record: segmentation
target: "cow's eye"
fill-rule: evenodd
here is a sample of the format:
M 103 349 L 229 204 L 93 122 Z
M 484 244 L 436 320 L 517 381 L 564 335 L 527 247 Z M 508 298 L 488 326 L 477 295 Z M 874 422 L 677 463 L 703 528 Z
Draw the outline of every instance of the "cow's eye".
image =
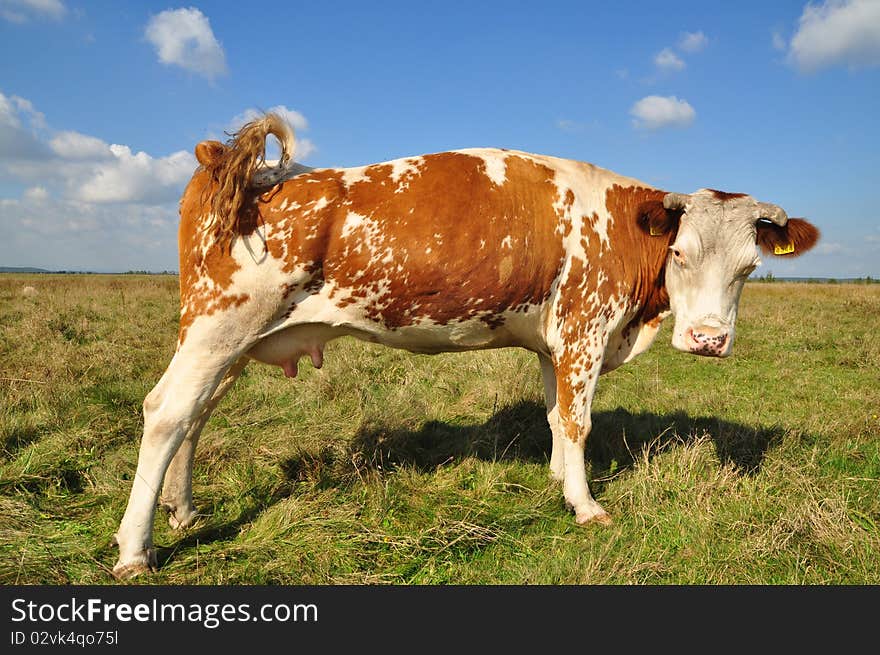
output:
M 673 259 L 679 266 L 684 266 L 686 263 L 686 257 L 681 249 L 675 246 L 671 246 L 669 249 Z

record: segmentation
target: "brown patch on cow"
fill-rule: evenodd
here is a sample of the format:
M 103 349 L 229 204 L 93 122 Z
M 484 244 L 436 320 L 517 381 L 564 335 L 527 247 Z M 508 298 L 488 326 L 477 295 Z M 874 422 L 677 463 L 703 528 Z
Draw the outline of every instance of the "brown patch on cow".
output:
M 485 175 L 483 159 L 463 153 L 442 153 L 424 156 L 418 171 L 406 176 L 405 185 L 391 179 L 392 167 L 386 163 L 366 167 L 361 180 L 345 186 L 341 171 L 323 170 L 300 175 L 283 183 L 272 198 L 262 197 L 256 206 L 267 229 L 267 247 L 271 256 L 281 260 L 287 273 L 308 262 L 321 270 L 325 282 L 333 284 L 333 300 L 340 306 L 362 303 L 367 317 L 392 330 L 426 320 L 441 324 L 478 318 L 493 328 L 503 325 L 503 312 L 540 304 L 549 296 L 565 254 L 557 227 L 560 220 L 552 205 L 558 200 L 553 170 L 524 157 L 506 157 L 506 184 L 497 186 Z M 350 213 L 362 218 L 345 223 Z M 485 250 L 479 250 L 480 240 L 487 242 Z
M 630 247 L 621 247 L 614 249 L 619 265 L 606 270 L 607 275 L 618 278 L 618 289 L 638 311 L 633 322 L 648 322 L 669 308 L 669 299 L 665 284 L 665 266 L 669 247 L 676 235 L 681 210 L 663 210 L 667 215 L 668 227 L 662 236 L 649 236 L 639 227 L 646 213 L 656 214 L 661 206 L 665 191 L 640 187 L 623 187 L 615 184 L 606 194 L 606 206 L 613 219 L 609 232 L 609 239 L 616 244 L 626 244 Z
M 655 237 L 664 235 L 672 231 L 677 231 L 679 221 L 684 211 L 680 209 L 674 210 L 669 210 L 664 207 L 662 199 L 658 200 L 647 200 L 641 203 L 636 210 L 637 220 L 640 227 L 651 236 Z
M 713 189 L 708 189 L 714 196 L 717 199 L 723 202 L 734 199 L 744 197 L 748 194 L 740 193 L 734 193 L 721 191 Z
M 309 273 L 317 275 L 321 271 L 330 239 L 333 225 L 338 220 L 340 212 L 344 221 L 345 188 L 340 171 L 327 169 L 297 176 L 257 197 L 253 206 L 258 213 L 258 223 L 265 223 L 272 228 L 266 244 L 270 256 L 282 263 L 282 271 L 293 274 L 297 267 L 304 266 Z
M 765 220 L 759 220 L 756 224 L 758 245 L 765 254 L 792 257 L 798 256 L 815 246 L 821 236 L 818 229 L 806 220 L 798 218 L 790 218 L 784 227 Z M 781 249 L 782 254 L 777 249 Z

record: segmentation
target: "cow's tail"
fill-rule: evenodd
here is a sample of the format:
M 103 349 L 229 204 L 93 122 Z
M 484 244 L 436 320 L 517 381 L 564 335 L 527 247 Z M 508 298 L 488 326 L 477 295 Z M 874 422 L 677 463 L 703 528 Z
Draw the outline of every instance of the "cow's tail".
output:
M 221 244 L 231 243 L 235 236 L 240 233 L 241 212 L 248 190 L 254 186 L 254 174 L 265 162 L 266 138 L 271 134 L 277 138 L 281 147 L 281 155 L 277 165 L 282 170 L 293 158 L 295 147 L 295 136 L 292 127 L 276 113 L 268 113 L 246 124 L 232 136 L 222 148 L 218 148 L 214 156 L 202 163 L 212 182 L 211 212 L 212 218 L 205 228 L 213 231 L 217 242 Z

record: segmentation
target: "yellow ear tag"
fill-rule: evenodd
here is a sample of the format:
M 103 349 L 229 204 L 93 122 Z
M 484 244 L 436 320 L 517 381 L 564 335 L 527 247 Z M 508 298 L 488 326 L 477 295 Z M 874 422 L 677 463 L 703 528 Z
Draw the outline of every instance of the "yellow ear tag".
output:
M 663 233 L 663 231 L 657 228 L 653 225 L 649 225 L 649 232 L 651 236 L 661 236 Z
M 784 245 L 778 245 L 778 244 L 774 246 L 774 255 L 782 255 L 789 254 L 795 252 L 795 247 L 793 243 L 788 243 Z

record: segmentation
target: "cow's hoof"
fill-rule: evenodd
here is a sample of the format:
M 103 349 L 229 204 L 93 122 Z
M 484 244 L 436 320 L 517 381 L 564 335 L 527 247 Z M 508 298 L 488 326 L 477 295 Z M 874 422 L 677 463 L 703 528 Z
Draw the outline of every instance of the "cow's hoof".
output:
M 130 558 L 126 561 L 119 560 L 112 570 L 113 576 L 118 580 L 127 580 L 141 574 L 156 571 L 158 567 L 155 552 L 151 547 L 137 556 Z
M 591 512 L 589 513 L 584 512 L 576 514 L 576 521 L 578 525 L 585 526 L 591 524 L 598 524 L 607 526 L 613 524 L 613 521 L 610 515 L 606 511 L 602 511 L 598 513 Z
M 199 515 L 195 508 L 191 507 L 187 509 L 176 508 L 170 505 L 163 505 L 163 507 L 168 513 L 168 521 L 170 526 L 176 530 L 181 530 L 189 527 L 195 522 Z

